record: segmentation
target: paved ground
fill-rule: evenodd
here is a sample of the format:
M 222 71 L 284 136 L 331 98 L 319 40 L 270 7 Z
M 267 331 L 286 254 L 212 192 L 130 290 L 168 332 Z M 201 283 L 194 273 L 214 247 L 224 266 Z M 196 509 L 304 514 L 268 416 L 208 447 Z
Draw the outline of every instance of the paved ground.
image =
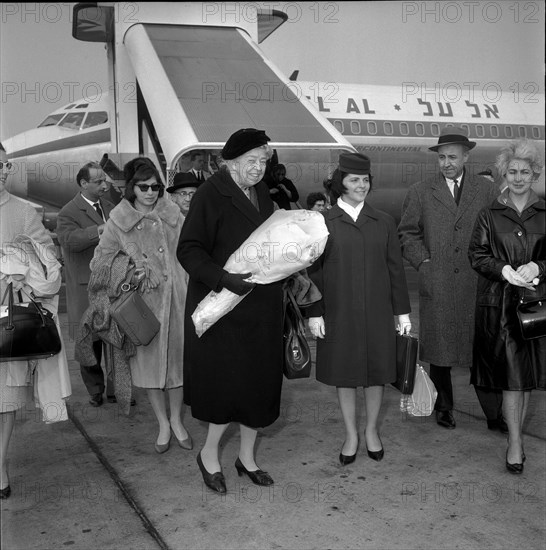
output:
M 281 418 L 261 433 L 258 445 L 258 463 L 274 477 L 276 484 L 268 489 L 252 485 L 246 477 L 239 478 L 233 465 L 238 453 L 238 433 L 230 428 L 222 448 L 222 462 L 229 494 L 217 497 L 204 486 L 195 460 L 206 434 L 206 426 L 186 413 L 185 422 L 197 445 L 191 452 L 174 446 L 162 456 L 155 453 L 153 445 L 157 428 L 145 391 L 136 390 L 137 405 L 128 417 L 119 413 L 117 406 L 109 403 L 98 409 L 89 407 L 77 364 L 71 361 L 73 393 L 69 403 L 70 421 L 45 426 L 34 409 L 19 414 L 9 456 L 12 497 L 0 502 L 2 549 L 26 549 L 223 549 L 452 549 L 546 549 L 545 517 L 546 397 L 543 391 L 532 394 L 525 440 L 526 461 L 523 476 L 510 475 L 504 468 L 505 436 L 488 430 L 466 372 L 454 370 L 457 430 L 439 428 L 432 417 L 414 418 L 399 411 L 399 392 L 387 387 L 381 417 L 381 434 L 386 456 L 380 464 L 369 459 L 362 448 L 354 464 L 342 468 L 337 459 L 343 440 L 343 427 L 334 390 L 311 380 L 284 381 Z

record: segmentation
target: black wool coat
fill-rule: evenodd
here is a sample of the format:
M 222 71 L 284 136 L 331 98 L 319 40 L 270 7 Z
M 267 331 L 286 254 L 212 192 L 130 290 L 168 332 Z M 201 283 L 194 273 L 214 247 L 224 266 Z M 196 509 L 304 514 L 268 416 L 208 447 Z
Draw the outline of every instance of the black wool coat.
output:
M 546 299 L 546 213 L 544 200 L 540 200 L 525 209 L 520 217 L 513 208 L 503 203 L 504 194 L 488 208 L 483 209 L 478 216 L 469 247 L 468 255 L 472 266 L 480 275 L 478 285 L 476 305 L 474 349 L 471 383 L 481 386 L 506 390 L 546 389 L 546 337 L 530 340 L 523 339 L 517 316 L 516 308 L 521 298 L 525 300 Z M 502 277 L 502 267 L 510 264 L 514 269 L 533 260 L 539 267 L 539 283 L 534 291 L 511 285 Z
M 211 290 L 221 291 L 220 279 L 224 273 L 223 267 L 231 254 L 273 213 L 274 208 L 266 183 L 260 182 L 255 187 L 259 204 L 259 212 L 252 204 L 226 171 L 214 175 L 201 185 L 194 196 L 180 236 L 177 257 L 189 276 L 185 315 L 184 388 L 184 402 L 191 407 L 193 416 L 201 420 L 218 424 L 237 422 L 253 428 L 264 427 L 274 422 L 279 414 L 283 371 L 282 366 L 283 343 L 282 330 L 282 288 L 280 282 L 266 285 L 257 285 L 234 309 L 219 320 L 199 338 L 196 334 L 191 316 L 199 303 Z
M 396 380 L 395 351 L 395 315 L 410 313 L 410 305 L 404 269 L 396 227 L 393 217 L 365 203 L 356 222 L 337 205 L 325 213 L 326 224 L 330 234 L 323 255 L 308 269 L 308 273 L 323 295 L 322 301 L 307 309 L 308 316 L 324 316 L 326 337 L 317 341 L 317 355 L 316 372 L 317 380 L 329 385 L 345 387 L 365 387 L 388 384 Z

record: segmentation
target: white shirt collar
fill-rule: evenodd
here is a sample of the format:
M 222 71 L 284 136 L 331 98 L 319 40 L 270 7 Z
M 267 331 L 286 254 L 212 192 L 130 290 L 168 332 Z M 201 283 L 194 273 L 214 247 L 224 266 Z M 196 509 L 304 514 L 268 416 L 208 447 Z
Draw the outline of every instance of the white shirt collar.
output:
M 340 196 L 337 201 L 338 206 L 343 210 L 356 222 L 361 211 L 364 205 L 364 201 L 360 203 L 355 207 L 353 207 L 347 203 L 343 201 Z

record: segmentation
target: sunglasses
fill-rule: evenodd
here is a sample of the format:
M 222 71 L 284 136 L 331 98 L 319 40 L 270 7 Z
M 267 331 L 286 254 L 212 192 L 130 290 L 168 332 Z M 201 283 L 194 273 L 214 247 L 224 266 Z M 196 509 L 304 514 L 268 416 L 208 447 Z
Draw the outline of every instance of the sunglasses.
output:
M 11 170 L 12 166 L 13 166 L 11 162 L 4 162 L 0 161 L 0 169 L 3 169 L 4 167 L 8 170 Z
M 150 189 L 154 192 L 155 192 L 159 191 L 162 187 L 162 185 L 160 184 L 147 185 L 143 184 L 135 184 L 137 185 L 135 186 L 139 188 L 141 192 L 145 193 Z

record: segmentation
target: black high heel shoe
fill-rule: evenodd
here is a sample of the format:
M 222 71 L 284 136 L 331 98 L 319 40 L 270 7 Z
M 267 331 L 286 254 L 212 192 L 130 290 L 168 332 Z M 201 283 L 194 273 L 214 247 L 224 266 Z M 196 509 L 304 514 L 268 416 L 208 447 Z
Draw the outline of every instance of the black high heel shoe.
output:
M 370 451 L 367 447 L 367 453 L 369 457 L 370 458 L 378 462 L 382 460 L 384 456 L 384 450 L 383 445 L 382 448 L 378 451 Z M 381 446 L 382 444 L 381 440 L 380 439 Z
M 238 457 L 235 463 L 235 467 L 240 478 L 244 474 L 246 474 L 254 484 L 262 486 L 269 486 L 274 484 L 274 482 L 270 475 L 266 472 L 260 469 L 253 471 L 248 471 L 239 458 Z
M 524 468 L 523 463 L 525 460 L 525 456 L 522 457 L 522 463 L 509 463 L 507 457 L 508 453 L 507 449 L 506 456 L 506 468 L 510 473 L 515 474 L 520 474 L 522 473 Z
M 348 465 L 354 462 L 356 458 L 358 451 L 360 440 L 358 440 L 356 452 L 352 455 L 345 455 L 342 453 L 340 453 L 339 458 L 340 463 L 344 466 Z
M 196 460 L 202 474 L 204 483 L 212 490 L 218 493 L 225 494 L 227 490 L 224 476 L 222 472 L 215 472 L 214 474 L 210 474 L 205 468 L 201 458 L 201 454 L 199 453 Z

